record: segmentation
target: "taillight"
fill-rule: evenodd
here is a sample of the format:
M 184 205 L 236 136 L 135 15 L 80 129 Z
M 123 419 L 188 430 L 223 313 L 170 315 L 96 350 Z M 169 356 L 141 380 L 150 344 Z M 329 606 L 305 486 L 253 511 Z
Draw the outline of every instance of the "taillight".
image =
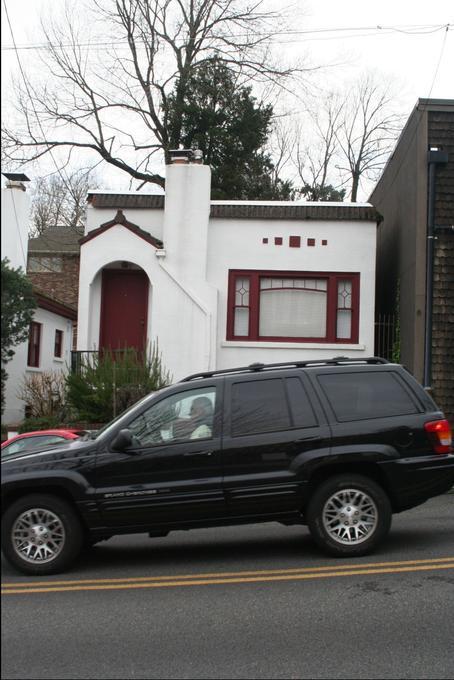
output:
M 424 426 L 434 449 L 435 453 L 448 453 L 452 452 L 452 433 L 450 425 L 446 419 L 442 420 L 427 422 Z

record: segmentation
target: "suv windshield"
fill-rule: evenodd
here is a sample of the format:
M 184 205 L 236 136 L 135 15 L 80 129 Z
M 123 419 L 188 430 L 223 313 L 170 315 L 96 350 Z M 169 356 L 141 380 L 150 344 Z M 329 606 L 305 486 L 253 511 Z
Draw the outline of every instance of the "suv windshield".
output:
M 110 432 L 111 428 L 118 423 L 124 418 L 126 419 L 127 415 L 134 409 L 138 406 L 146 401 L 159 392 L 157 391 L 151 392 L 136 402 L 131 406 L 127 409 L 115 417 L 115 418 L 98 430 L 89 433 L 87 438 L 94 439 L 98 439 L 102 436 Z

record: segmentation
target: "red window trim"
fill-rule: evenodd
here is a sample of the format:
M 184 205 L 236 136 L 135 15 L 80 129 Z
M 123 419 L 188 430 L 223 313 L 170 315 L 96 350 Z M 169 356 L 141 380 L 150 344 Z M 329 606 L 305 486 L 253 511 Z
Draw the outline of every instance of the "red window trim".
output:
M 31 322 L 30 326 L 29 335 L 27 366 L 30 367 L 38 368 L 40 364 L 41 333 L 42 324 L 37 322 Z M 34 343 L 34 339 L 38 340 Z
M 306 343 L 313 342 L 335 344 L 356 344 L 359 340 L 360 273 L 355 272 L 316 272 L 257 270 L 229 270 L 227 322 L 226 340 L 230 340 L 250 342 L 291 342 Z M 318 278 L 327 280 L 327 331 L 325 337 L 309 337 L 259 336 L 259 310 L 260 278 Z M 234 336 L 234 330 L 236 277 L 249 277 L 250 282 L 249 301 L 249 332 L 247 336 Z M 342 280 L 349 280 L 352 284 L 352 325 L 350 338 L 337 338 L 338 284 Z
M 63 331 L 59 329 L 56 329 L 55 332 L 54 353 L 54 357 L 57 358 L 62 358 L 63 352 Z

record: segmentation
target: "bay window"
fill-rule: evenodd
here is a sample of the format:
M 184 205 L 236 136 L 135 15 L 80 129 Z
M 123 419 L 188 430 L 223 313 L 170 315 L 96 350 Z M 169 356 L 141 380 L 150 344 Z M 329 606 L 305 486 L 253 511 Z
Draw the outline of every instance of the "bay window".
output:
M 359 307 L 359 274 L 355 273 L 297 272 L 267 272 L 247 270 L 230 270 L 229 278 L 227 339 L 234 340 L 313 342 L 341 343 L 358 341 Z

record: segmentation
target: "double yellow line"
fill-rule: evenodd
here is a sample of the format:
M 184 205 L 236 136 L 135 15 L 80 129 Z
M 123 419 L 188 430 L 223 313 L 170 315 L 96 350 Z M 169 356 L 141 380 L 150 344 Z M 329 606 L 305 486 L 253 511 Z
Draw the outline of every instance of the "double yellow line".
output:
M 1 595 L 97 590 L 118 590 L 144 588 L 162 588 L 196 586 L 285 581 L 308 580 L 337 577 L 367 575 L 454 569 L 454 556 L 445 558 L 391 562 L 384 562 L 363 564 L 322 566 L 318 567 L 252 571 L 207 573 L 166 576 L 150 576 L 127 578 L 34 581 L 2 583 Z

